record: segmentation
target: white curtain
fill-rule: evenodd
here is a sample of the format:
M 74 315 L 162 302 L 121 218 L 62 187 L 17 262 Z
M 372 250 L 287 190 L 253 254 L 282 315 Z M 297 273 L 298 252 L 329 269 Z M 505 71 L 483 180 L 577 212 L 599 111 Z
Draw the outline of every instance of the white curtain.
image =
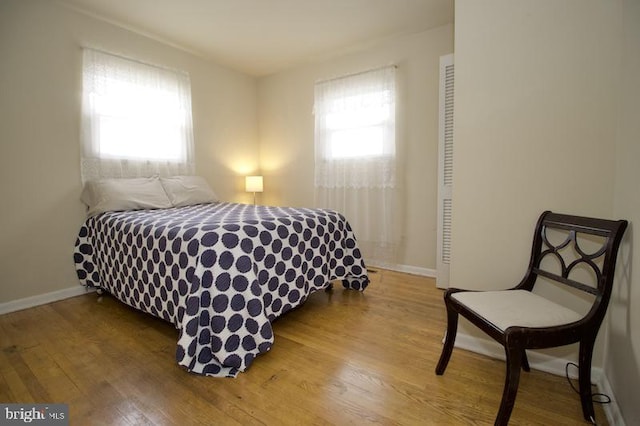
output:
M 192 122 L 190 81 L 187 73 L 158 67 L 91 49 L 83 49 L 83 86 L 81 136 L 81 174 L 83 182 L 100 178 L 184 175 L 192 175 L 195 171 Z
M 317 206 L 336 210 L 342 213 L 353 227 L 365 259 L 385 262 L 395 262 L 399 238 L 398 185 L 396 174 L 396 76 L 395 66 L 391 66 L 318 83 L 315 87 L 315 194 Z

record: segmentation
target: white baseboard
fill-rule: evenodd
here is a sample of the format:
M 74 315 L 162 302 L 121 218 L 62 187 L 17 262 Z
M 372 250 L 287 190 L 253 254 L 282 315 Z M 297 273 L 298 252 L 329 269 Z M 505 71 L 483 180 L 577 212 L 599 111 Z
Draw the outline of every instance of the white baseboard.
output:
M 73 287 L 39 295 L 2 303 L 0 303 L 0 315 L 25 309 L 65 299 L 81 295 L 90 292 L 95 291 L 95 289 L 78 285 Z
M 625 422 L 620 409 L 615 398 L 610 382 L 608 380 L 607 376 L 603 374 L 600 378 L 596 383 L 598 387 L 599 392 L 609 396 L 612 402 L 602 405 L 609 424 L 612 425 L 622 426 L 626 426 Z
M 609 424 L 615 425 L 626 426 L 623 417 L 610 384 L 602 368 L 596 367 L 592 367 L 592 380 L 598 387 L 598 392 L 608 395 L 611 399 L 611 403 L 603 405 L 603 409 L 607 418 Z M 506 360 L 504 348 L 495 341 L 478 338 L 464 333 L 457 332 L 455 347 L 471 351 L 497 359 Z M 564 377 L 566 373 L 565 367 L 567 362 L 576 362 L 568 359 L 556 358 L 548 355 L 533 351 L 527 351 L 527 355 L 531 368 Z M 577 369 L 569 369 L 569 376 L 573 379 L 577 379 Z
M 384 269 L 416 275 L 430 277 L 435 278 L 437 274 L 436 270 L 425 268 L 407 265 L 393 264 L 384 262 L 374 261 L 365 261 L 366 265 L 372 267 L 376 267 Z

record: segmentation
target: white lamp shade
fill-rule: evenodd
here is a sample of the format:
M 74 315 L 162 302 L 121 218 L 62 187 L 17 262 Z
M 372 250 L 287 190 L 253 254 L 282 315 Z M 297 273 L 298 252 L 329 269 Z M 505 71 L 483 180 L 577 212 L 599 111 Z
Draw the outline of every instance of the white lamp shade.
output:
M 263 177 L 261 176 L 246 176 L 245 183 L 245 188 L 246 192 L 263 192 Z

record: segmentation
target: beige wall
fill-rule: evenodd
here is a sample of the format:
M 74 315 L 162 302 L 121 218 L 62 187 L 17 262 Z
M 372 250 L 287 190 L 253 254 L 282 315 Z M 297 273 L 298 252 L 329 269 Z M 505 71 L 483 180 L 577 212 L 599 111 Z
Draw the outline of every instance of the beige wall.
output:
M 617 153 L 614 216 L 628 219 L 631 223 L 623 242 L 618 265 L 616 285 L 610 307 L 605 371 L 627 425 L 640 424 L 640 408 L 637 391 L 640 387 L 640 250 L 640 232 L 636 229 L 640 223 L 640 194 L 639 189 L 640 173 L 640 4 L 637 0 L 623 0 L 623 44 L 622 67 L 620 75 L 620 113 L 616 147 Z
M 519 280 L 528 260 L 531 232 L 538 214 L 545 209 L 610 218 L 625 218 L 632 222 L 622 248 L 615 293 L 611 303 L 607 323 L 601 328 L 594 366 L 603 368 L 627 425 L 640 422 L 636 391 L 640 386 L 640 292 L 638 288 L 640 257 L 631 247 L 639 241 L 632 223 L 640 217 L 640 204 L 638 194 L 640 147 L 640 102 L 640 8 L 636 0 L 491 1 L 457 0 L 455 39 L 456 69 L 454 212 L 452 246 L 451 282 L 453 286 L 484 289 L 508 287 Z M 568 351 L 556 353 L 568 358 L 575 354 L 573 345 Z M 463 323 L 463 332 L 471 333 L 472 329 Z
M 77 286 L 72 257 L 73 244 L 85 213 L 79 199 L 81 188 L 79 169 L 79 136 L 81 73 L 81 46 L 89 46 L 188 71 L 191 77 L 193 108 L 194 136 L 196 143 L 197 171 L 208 179 L 224 200 L 249 201 L 248 195 L 240 191 L 242 183 L 240 175 L 255 170 L 258 163 L 257 155 L 256 80 L 204 61 L 192 55 L 81 14 L 50 1 L 3 0 L 0 4 L 0 194 L 0 303 Z
M 454 175 L 451 283 L 455 286 L 471 288 L 504 288 L 519 280 L 527 265 L 532 231 L 539 214 L 545 209 L 576 214 L 611 217 L 613 212 L 613 183 L 614 179 L 617 79 L 611 77 L 611 66 L 619 62 L 619 14 L 614 2 L 573 0 L 553 1 L 504 0 L 483 2 L 461 0 L 456 2 L 456 65 Z
M 401 164 L 400 171 L 404 186 L 405 209 L 403 242 L 398 264 L 435 270 L 437 185 L 438 89 L 439 56 L 453 52 L 453 27 L 449 25 L 419 34 L 395 39 L 353 53 L 279 73 L 259 80 L 258 99 L 260 146 L 260 162 L 265 181 L 265 191 L 262 195 L 262 202 L 269 204 L 307 206 L 314 204 L 313 178 L 314 174 L 314 118 L 312 114 L 314 82 L 385 65 L 396 64 L 400 84 L 399 141 Z

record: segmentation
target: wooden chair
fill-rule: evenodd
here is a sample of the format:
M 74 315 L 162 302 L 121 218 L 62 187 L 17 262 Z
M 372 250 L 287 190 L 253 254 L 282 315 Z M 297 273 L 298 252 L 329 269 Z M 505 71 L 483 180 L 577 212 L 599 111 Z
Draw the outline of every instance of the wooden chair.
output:
M 627 224 L 625 220 L 614 221 L 558 214 L 547 211 L 541 215 L 536 225 L 530 262 L 523 280 L 512 289 L 495 291 L 469 291 L 451 288 L 445 292 L 444 299 L 447 311 L 447 332 L 442 352 L 435 371 L 438 376 L 443 374 L 451 356 L 455 341 L 459 314 L 481 329 L 504 347 L 506 356 L 506 378 L 500 407 L 495 421 L 495 425 L 507 425 L 515 402 L 521 369 L 529 371 L 526 349 L 539 349 L 566 345 L 579 342 L 579 388 L 583 414 L 586 420 L 595 422 L 591 388 L 591 365 L 593 349 L 597 333 L 605 315 L 612 289 L 617 252 Z M 581 295 L 580 303 L 585 304 L 585 298 L 590 300 L 586 314 L 581 314 L 552 300 L 532 292 L 535 284 L 543 281 L 540 287 L 552 284 L 562 284 L 574 289 L 569 292 Z

